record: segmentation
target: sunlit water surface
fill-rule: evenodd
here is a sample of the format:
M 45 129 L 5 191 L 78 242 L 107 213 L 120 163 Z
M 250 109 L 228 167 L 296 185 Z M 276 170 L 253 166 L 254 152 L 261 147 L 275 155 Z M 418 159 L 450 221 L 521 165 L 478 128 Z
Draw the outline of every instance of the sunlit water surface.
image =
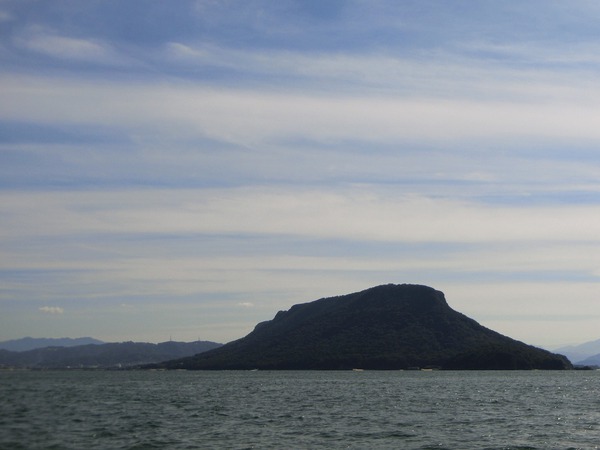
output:
M 532 372 L 313 371 L 279 372 L 275 371 L 187 372 L 103 371 L 0 371 L 0 449 L 282 449 L 286 448 L 367 449 L 595 449 L 600 447 L 600 371 Z

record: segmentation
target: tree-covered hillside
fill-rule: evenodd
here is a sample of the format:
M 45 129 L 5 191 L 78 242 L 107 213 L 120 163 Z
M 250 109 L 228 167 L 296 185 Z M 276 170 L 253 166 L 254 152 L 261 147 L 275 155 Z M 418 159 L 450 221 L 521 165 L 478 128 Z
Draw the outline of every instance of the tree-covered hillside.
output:
M 418 285 L 393 285 L 389 284 L 342 296 L 322 299 L 312 302 L 293 306 L 290 310 L 277 313 L 273 320 L 261 323 L 246 337 L 209 352 L 159 365 L 166 368 L 209 369 L 404 369 L 414 367 L 432 367 L 458 369 L 560 369 L 571 368 L 569 361 L 564 357 L 517 341 L 481 326 L 475 321 L 451 309 L 446 302 L 443 293 L 432 288 Z

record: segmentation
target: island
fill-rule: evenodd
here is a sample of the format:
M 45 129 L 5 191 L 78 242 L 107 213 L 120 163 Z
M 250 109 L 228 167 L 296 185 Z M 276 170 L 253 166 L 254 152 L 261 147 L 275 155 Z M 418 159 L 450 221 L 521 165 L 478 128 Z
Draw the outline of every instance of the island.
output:
M 346 295 L 324 298 L 307 303 L 294 305 L 287 311 L 279 311 L 272 320 L 260 323 L 245 337 L 200 354 L 147 366 L 149 368 L 203 370 L 339 370 L 365 369 L 394 370 L 416 368 L 466 370 L 530 370 L 534 369 L 557 370 L 572 369 L 572 365 L 566 357 L 520 342 L 483 326 L 472 319 L 452 309 L 448 304 L 443 293 L 428 286 L 407 284 L 387 284 Z

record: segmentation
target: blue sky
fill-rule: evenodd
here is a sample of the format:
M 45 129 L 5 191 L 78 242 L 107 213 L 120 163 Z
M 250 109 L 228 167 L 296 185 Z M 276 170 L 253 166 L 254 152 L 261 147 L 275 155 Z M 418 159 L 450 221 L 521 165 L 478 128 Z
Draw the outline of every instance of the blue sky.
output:
M 212 340 L 224 342 L 244 336 L 258 323 L 297 303 L 358 291 L 381 283 L 422 283 L 443 291 L 451 307 L 498 331 L 531 344 L 552 347 L 598 339 L 600 271 L 600 110 L 600 4 L 592 1 L 216 1 L 0 0 L 0 340 L 24 337 L 91 336 L 108 341 Z

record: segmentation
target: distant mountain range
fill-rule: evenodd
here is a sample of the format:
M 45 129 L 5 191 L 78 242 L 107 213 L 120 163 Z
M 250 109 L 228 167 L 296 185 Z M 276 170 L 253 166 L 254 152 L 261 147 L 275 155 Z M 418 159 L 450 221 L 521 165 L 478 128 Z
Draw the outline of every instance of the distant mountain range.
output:
M 259 323 L 251 333 L 243 338 L 202 354 L 150 366 L 171 369 L 353 369 L 403 369 L 418 368 L 467 369 L 571 369 L 571 363 L 563 356 L 519 342 L 482 326 L 475 321 L 451 309 L 447 304 L 443 293 L 427 286 L 390 284 L 371 288 L 357 293 L 317 300 L 309 303 L 295 305 L 288 311 L 281 311 L 270 321 Z
M 569 360 L 578 365 L 600 366 L 600 339 L 587 342 L 577 345 L 566 346 L 555 350 L 554 351 L 558 353 L 563 354 L 569 358 Z
M 24 338 L 0 342 L 0 349 L 17 352 L 25 351 L 52 346 L 59 347 L 70 347 L 82 345 L 99 344 L 104 344 L 104 342 L 90 337 L 72 338 L 38 338 L 26 337 Z
M 56 345 L 24 351 L 12 351 L 0 349 L 0 367 L 44 369 L 75 368 L 121 368 L 153 363 L 194 355 L 217 348 L 223 344 L 206 341 L 198 341 L 189 343 L 169 341 L 157 344 L 128 342 L 118 343 L 96 343 L 83 345 L 61 346 Z M 79 339 L 68 339 L 64 342 L 71 343 Z M 85 341 L 89 339 L 99 342 L 90 338 L 81 338 Z M 51 340 L 55 345 L 57 340 Z
M 581 366 L 593 366 L 600 367 L 600 354 L 596 354 L 596 355 L 591 356 L 582 360 L 577 362 L 576 365 Z

